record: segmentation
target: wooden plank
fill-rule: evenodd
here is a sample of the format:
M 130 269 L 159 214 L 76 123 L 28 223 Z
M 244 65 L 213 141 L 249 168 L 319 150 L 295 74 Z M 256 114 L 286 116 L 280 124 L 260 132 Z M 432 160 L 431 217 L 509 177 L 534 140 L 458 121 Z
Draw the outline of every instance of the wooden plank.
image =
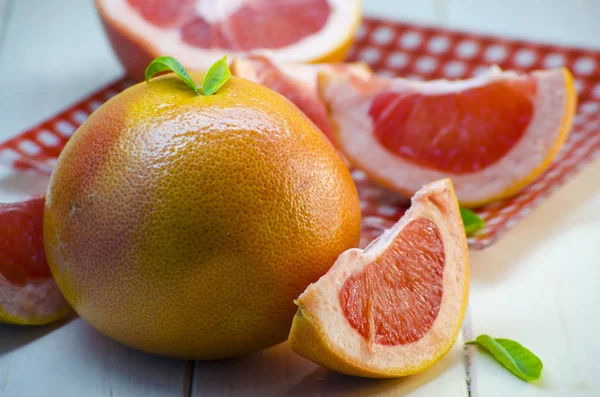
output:
M 0 59 L 2 55 L 3 40 L 5 36 L 5 31 L 7 27 L 9 19 L 11 15 L 12 7 L 14 4 L 14 0 L 0 0 Z
M 0 92 L 0 139 L 3 140 L 56 113 L 72 103 L 122 75 L 122 70 L 113 54 L 103 31 L 92 1 L 70 0 L 41 1 L 35 0 L 19 0 L 14 2 L 10 15 L 10 22 L 6 25 L 0 59 L 0 73 L 2 84 Z
M 117 343 L 100 334 L 80 319 L 76 318 L 69 322 L 43 327 L 27 327 L 0 325 L 0 395 L 4 397 L 30 397 L 34 396 L 55 397 L 125 397 L 138 396 L 151 397 L 184 396 L 184 377 L 186 373 L 186 362 L 158 357 L 133 350 Z
M 441 15 L 440 10 L 443 7 L 446 0 L 422 0 L 418 1 L 410 0 L 395 0 L 391 1 L 383 0 L 369 0 L 367 1 L 362 1 L 363 10 L 365 15 L 383 18 L 393 20 L 412 21 L 432 24 L 438 22 Z
M 600 297 L 600 274 L 598 241 L 600 237 L 600 187 L 598 180 L 600 161 L 596 161 L 579 175 L 570 181 L 495 245 L 486 250 L 471 253 L 471 291 L 470 310 L 473 318 L 472 331 L 474 336 L 483 333 L 517 340 L 539 355 L 545 366 L 542 379 L 534 385 L 527 384 L 504 370 L 487 355 L 471 347 L 468 352 L 472 359 L 471 376 L 473 380 L 473 396 L 505 396 L 518 397 L 543 396 L 600 396 L 600 381 L 597 375 L 600 371 L 600 348 L 597 342 L 597 326 L 600 322 L 600 312 L 597 307 Z
M 596 0 L 574 0 L 570 1 L 556 0 L 519 0 L 497 1 L 463 0 L 447 0 L 446 13 L 443 23 L 447 26 L 477 32 L 484 32 L 518 38 L 523 38 L 561 44 L 594 48 L 600 48 L 600 23 L 600 3 Z

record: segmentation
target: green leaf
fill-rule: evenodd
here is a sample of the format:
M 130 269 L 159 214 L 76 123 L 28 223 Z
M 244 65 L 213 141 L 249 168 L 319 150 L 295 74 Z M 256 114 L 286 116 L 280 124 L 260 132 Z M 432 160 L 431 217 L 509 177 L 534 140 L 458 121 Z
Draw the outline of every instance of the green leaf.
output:
M 494 338 L 484 334 L 477 337 L 475 341 L 466 342 L 466 344 L 476 344 L 485 349 L 498 361 L 514 374 L 518 377 L 526 381 L 530 381 L 539 379 L 541 375 L 543 367 L 542 361 L 532 352 L 517 342 L 509 339 Z
M 225 56 L 219 60 L 212 65 L 206 73 L 203 80 L 202 85 L 202 93 L 205 95 L 211 95 L 218 91 L 227 81 L 231 77 L 231 73 L 227 63 L 227 56 Z
M 478 216 L 475 212 L 461 207 L 460 211 L 463 222 L 464 227 L 467 235 L 471 235 L 483 228 L 485 224 L 484 220 Z
M 188 73 L 182 65 L 174 58 L 167 56 L 162 56 L 155 59 L 150 63 L 146 69 L 145 74 L 145 78 L 147 83 L 149 83 L 151 78 L 157 73 L 169 70 L 175 72 L 197 95 L 201 95 L 200 94 L 196 85 L 191 78 Z

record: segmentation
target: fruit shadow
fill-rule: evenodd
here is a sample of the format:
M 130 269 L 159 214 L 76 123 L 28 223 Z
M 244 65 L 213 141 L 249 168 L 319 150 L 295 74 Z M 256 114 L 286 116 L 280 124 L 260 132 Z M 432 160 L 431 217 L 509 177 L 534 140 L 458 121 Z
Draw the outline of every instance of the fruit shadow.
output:
M 69 324 L 63 332 L 62 339 L 59 343 L 64 343 L 70 347 L 62 352 L 61 364 L 63 372 L 68 371 L 68 366 L 77 366 L 80 373 L 91 374 L 90 376 L 103 379 L 102 386 L 106 395 L 121 395 L 120 390 L 137 390 L 140 396 L 151 395 L 188 395 L 189 383 L 191 376 L 191 362 L 183 360 L 162 357 L 130 348 L 111 339 L 93 328 L 83 320 L 79 318 Z M 86 379 L 71 379 L 75 383 L 81 383 L 82 391 L 86 384 Z M 178 389 L 178 393 L 173 392 Z
M 600 173 L 600 158 L 590 164 L 560 187 L 548 197 L 524 219 L 500 238 L 495 244 L 488 248 L 480 251 L 470 249 L 470 272 L 471 278 L 481 282 L 491 284 L 496 283 L 510 272 L 512 268 L 518 266 L 520 260 L 533 249 L 547 241 L 549 237 L 561 232 L 570 227 L 580 226 L 586 222 L 588 218 L 584 212 L 576 210 L 600 193 L 600 184 L 597 177 Z
M 341 374 L 320 367 L 307 376 L 284 396 L 288 397 L 317 396 L 387 396 L 401 396 L 409 394 L 435 379 L 448 370 L 451 366 L 456 365 L 456 361 L 460 361 L 460 356 L 453 359 L 445 359 L 435 365 L 431 368 L 419 374 L 393 379 L 372 379 L 355 377 Z
M 28 326 L 8 324 L 0 324 L 0 357 L 10 352 L 37 340 L 47 335 L 69 323 L 71 321 L 77 317 L 74 314 L 67 317 L 47 325 L 41 326 Z
M 233 395 L 243 395 L 248 397 L 271 396 L 301 397 L 318 396 L 366 396 L 403 395 L 417 389 L 436 378 L 457 364 L 462 366 L 462 351 L 452 351 L 432 368 L 420 374 L 397 379 L 368 379 L 349 376 L 330 371 L 307 360 L 293 352 L 286 342 L 272 348 L 243 357 L 218 361 L 197 361 L 195 365 L 192 395 L 219 395 L 226 390 Z

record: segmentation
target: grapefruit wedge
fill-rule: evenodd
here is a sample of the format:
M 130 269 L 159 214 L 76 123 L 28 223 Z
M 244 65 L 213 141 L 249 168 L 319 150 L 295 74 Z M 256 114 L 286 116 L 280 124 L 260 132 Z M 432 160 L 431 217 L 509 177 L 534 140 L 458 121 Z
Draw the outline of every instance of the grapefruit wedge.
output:
M 44 251 L 42 232 L 44 202 L 44 198 L 38 198 L 19 203 L 0 204 L 0 322 L 28 325 L 42 325 L 58 319 L 68 314 L 71 310 L 63 297 L 51 275 Z
M 572 76 L 566 68 L 521 74 L 493 67 L 485 74 L 463 81 L 442 80 L 419 82 L 398 78 L 385 78 L 373 76 L 367 81 L 348 78 L 342 75 L 324 75 L 319 78 L 319 90 L 323 99 L 329 106 L 333 127 L 334 143 L 349 161 L 366 172 L 373 180 L 390 189 L 407 196 L 414 194 L 423 184 L 449 176 L 453 181 L 458 199 L 463 206 L 474 207 L 513 195 L 526 186 L 549 165 L 568 135 L 576 107 L 576 96 Z
M 412 205 L 400 221 L 371 243 L 365 250 L 351 249 L 343 253 L 327 273 L 303 292 L 296 301 L 299 308 L 293 322 L 289 338 L 290 347 L 301 355 L 332 370 L 351 375 L 378 378 L 405 376 L 419 372 L 431 366 L 445 355 L 457 338 L 467 305 L 468 293 L 468 255 L 466 239 L 451 181 L 447 179 L 426 185 L 412 199 Z
M 192 69 L 206 69 L 225 54 L 233 56 L 258 51 L 269 51 L 277 60 L 297 62 L 319 62 L 340 61 L 344 59 L 361 19 L 359 0 L 128 0 L 96 0 L 97 7 L 110 41 L 117 55 L 131 76 L 138 80 L 143 80 L 145 67 L 157 56 L 168 55 L 175 57 L 186 67 Z
M 232 61 L 231 70 L 234 75 L 259 83 L 281 94 L 293 103 L 314 122 L 327 137 L 331 139 L 332 129 L 328 114 L 326 105 L 319 96 L 317 88 L 317 79 L 319 74 L 343 74 L 349 78 L 368 79 L 373 73 L 365 63 L 339 63 L 305 64 L 283 63 L 275 61 L 266 56 L 250 56 L 246 58 L 237 58 Z

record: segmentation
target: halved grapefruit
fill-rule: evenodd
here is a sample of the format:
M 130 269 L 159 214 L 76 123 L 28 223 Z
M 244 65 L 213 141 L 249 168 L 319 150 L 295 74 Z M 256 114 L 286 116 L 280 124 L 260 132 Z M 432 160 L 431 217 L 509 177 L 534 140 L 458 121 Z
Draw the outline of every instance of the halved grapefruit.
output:
M 330 123 L 326 105 L 319 96 L 317 85 L 318 73 L 331 74 L 343 74 L 351 78 L 368 79 L 373 73 L 365 63 L 339 63 L 305 64 L 285 63 L 277 62 L 266 56 L 250 56 L 246 58 L 237 58 L 232 61 L 231 70 L 234 75 L 262 84 L 283 95 L 292 102 L 316 124 L 327 137 L 331 139 L 332 128 Z
M 319 91 L 329 107 L 334 130 L 334 142 L 347 159 L 379 183 L 408 197 L 426 183 L 446 177 L 452 178 L 460 204 L 464 206 L 474 207 L 515 194 L 527 185 L 550 164 L 568 135 L 576 107 L 576 94 L 571 74 L 566 68 L 521 74 L 494 67 L 484 74 L 464 81 L 442 80 L 419 82 L 398 78 L 384 78 L 373 75 L 368 81 L 350 79 L 342 75 L 322 75 L 319 80 Z
M 468 249 L 457 202 L 450 179 L 427 184 L 412 198 L 412 206 L 396 224 L 371 243 L 365 250 L 351 249 L 343 253 L 327 273 L 303 292 L 296 301 L 299 308 L 293 322 L 289 338 L 290 347 L 302 356 L 333 370 L 351 375 L 379 378 L 404 376 L 419 372 L 431 366 L 445 355 L 457 338 L 467 305 L 468 295 Z
M 69 313 L 70 309 L 53 279 L 49 269 L 44 250 L 42 233 L 44 198 L 36 198 L 25 202 L 6 204 L 0 204 L 0 322 L 28 325 L 42 325 L 58 319 Z
M 168 55 L 175 57 L 188 69 L 206 69 L 224 54 L 234 56 L 267 49 L 277 60 L 296 62 L 320 62 L 343 61 L 360 22 L 360 0 L 162 0 L 96 0 L 100 15 L 113 48 L 130 75 L 137 80 L 143 80 L 145 67 L 157 56 Z

